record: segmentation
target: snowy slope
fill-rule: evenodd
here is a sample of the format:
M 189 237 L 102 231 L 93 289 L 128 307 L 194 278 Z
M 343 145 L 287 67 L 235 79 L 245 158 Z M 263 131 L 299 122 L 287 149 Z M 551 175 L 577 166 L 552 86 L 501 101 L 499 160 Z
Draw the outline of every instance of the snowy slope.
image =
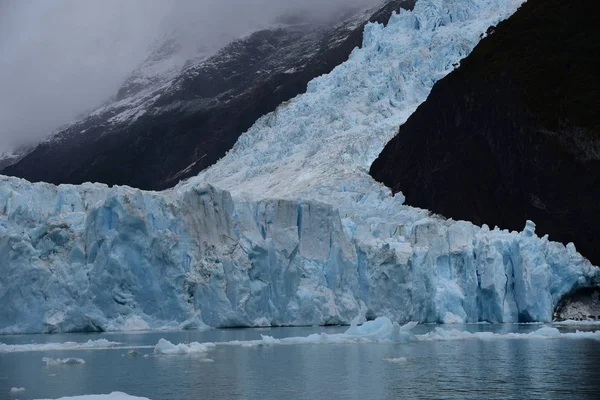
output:
M 563 296 L 574 289 L 600 282 L 599 270 L 578 254 L 573 245 L 565 246 L 534 235 L 535 224 L 528 222 L 523 232 L 508 232 L 440 218 L 422 210 L 403 205 L 402 194 L 392 197 L 387 189 L 370 179 L 367 168 L 397 128 L 426 96 L 434 82 L 452 69 L 452 65 L 469 53 L 487 27 L 512 14 L 521 2 L 512 0 L 420 0 L 413 11 L 393 16 L 387 28 L 375 24 L 367 25 L 363 47 L 334 71 L 311 82 L 309 90 L 260 120 L 215 167 L 169 191 L 150 192 L 124 187 L 53 185 L 3 177 L 0 183 L 0 301 L 0 332 L 19 332 L 167 328 L 210 326 L 244 326 L 349 323 L 357 314 L 365 318 L 384 316 L 400 322 L 551 321 L 554 308 Z

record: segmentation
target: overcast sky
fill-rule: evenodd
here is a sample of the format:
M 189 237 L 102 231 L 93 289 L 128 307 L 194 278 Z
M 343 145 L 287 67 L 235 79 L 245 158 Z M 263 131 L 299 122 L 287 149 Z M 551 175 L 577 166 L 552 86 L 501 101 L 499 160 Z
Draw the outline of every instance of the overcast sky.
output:
M 77 116 L 98 106 L 114 95 L 129 73 L 147 57 L 149 47 L 158 37 L 174 30 L 181 31 L 193 43 L 212 43 L 227 37 L 236 37 L 264 26 L 273 21 L 276 16 L 289 12 L 310 14 L 312 18 L 322 18 L 345 6 L 378 4 L 382 0 L 0 0 L 0 154 L 24 143 L 40 140 L 62 125 L 74 120 Z

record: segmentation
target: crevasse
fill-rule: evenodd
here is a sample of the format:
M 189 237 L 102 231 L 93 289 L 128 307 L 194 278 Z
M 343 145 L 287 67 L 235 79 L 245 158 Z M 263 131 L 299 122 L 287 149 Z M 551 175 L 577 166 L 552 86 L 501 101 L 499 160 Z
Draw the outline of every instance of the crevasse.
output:
M 401 194 L 394 196 L 367 175 L 369 165 L 408 116 L 425 99 L 433 84 L 473 49 L 486 28 L 511 15 L 521 2 L 517 0 L 419 0 L 413 12 L 395 14 L 386 28 L 374 23 L 366 26 L 363 47 L 354 51 L 347 62 L 309 84 L 308 91 L 259 120 L 221 161 L 201 175 L 161 193 L 93 184 L 56 186 L 0 176 L 0 305 L 0 332 L 34 332 L 155 329 L 238 326 L 295 325 L 348 323 L 359 314 L 363 319 L 382 315 L 398 322 L 550 321 L 558 299 L 575 288 L 600 282 L 599 270 L 577 253 L 573 244 L 566 246 L 536 236 L 531 221 L 520 234 L 432 216 L 428 211 L 405 206 Z

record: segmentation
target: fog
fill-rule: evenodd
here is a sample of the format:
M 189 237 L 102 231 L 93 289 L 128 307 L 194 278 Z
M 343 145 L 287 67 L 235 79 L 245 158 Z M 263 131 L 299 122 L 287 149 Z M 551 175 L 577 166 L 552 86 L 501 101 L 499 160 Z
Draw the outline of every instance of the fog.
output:
M 9 152 L 16 147 L 40 141 L 59 127 L 94 109 L 114 96 L 128 74 L 148 56 L 149 47 L 161 37 L 176 32 L 189 48 L 194 49 L 201 45 L 216 47 L 222 46 L 231 39 L 268 25 L 281 15 L 292 13 L 305 15 L 308 19 L 324 21 L 344 8 L 379 4 L 382 0 L 0 0 L 0 153 Z

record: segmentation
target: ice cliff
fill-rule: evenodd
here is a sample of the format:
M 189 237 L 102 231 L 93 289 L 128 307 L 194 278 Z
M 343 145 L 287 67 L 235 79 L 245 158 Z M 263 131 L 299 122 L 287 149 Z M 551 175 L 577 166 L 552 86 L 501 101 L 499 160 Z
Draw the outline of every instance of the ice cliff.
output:
M 357 314 L 365 318 L 384 316 L 400 322 L 550 321 L 557 302 L 575 289 L 600 282 L 599 270 L 578 254 L 574 245 L 563 245 L 535 235 L 535 225 L 529 221 L 522 232 L 509 232 L 441 218 L 421 209 L 404 206 L 402 194 L 392 197 L 387 189 L 369 178 L 368 167 L 401 123 L 425 99 L 432 85 L 473 49 L 486 28 L 513 14 L 521 0 L 419 0 L 413 11 L 403 11 L 393 16 L 387 28 L 377 24 L 366 25 L 363 47 L 354 51 L 350 59 L 330 73 L 312 81 L 307 91 L 258 121 L 220 162 L 203 174 L 162 193 L 93 184 L 56 186 L 0 176 L 0 310 L 0 333 L 113 330 L 241 326 L 334 324 L 350 322 Z

